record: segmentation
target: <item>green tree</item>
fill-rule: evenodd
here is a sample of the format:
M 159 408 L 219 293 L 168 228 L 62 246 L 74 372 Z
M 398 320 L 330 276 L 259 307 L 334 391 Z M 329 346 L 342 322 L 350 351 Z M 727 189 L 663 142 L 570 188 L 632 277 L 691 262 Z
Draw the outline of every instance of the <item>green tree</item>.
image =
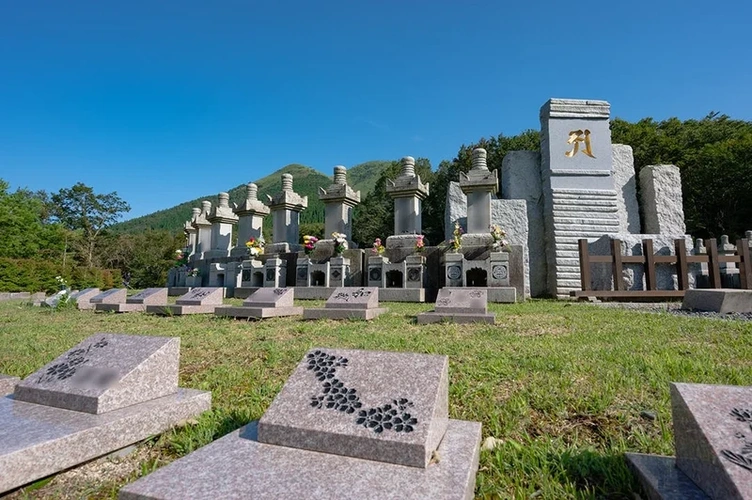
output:
M 124 212 L 130 211 L 130 206 L 114 192 L 107 194 L 95 194 L 91 187 L 79 182 L 71 188 L 64 188 L 51 196 L 49 208 L 51 216 L 69 230 L 74 231 L 79 231 L 84 245 L 84 262 L 87 267 L 93 267 L 93 259 L 97 240 L 104 229 L 118 221 Z

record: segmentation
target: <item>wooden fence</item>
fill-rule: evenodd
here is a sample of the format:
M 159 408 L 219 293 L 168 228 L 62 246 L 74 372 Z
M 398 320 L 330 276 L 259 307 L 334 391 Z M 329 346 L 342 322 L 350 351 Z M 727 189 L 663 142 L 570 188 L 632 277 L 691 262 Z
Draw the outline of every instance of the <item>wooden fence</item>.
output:
M 735 263 L 739 269 L 741 288 L 752 289 L 752 263 L 750 257 L 749 240 L 745 238 L 737 241 L 735 255 L 719 255 L 716 239 L 710 239 L 707 243 L 707 254 L 697 255 L 688 255 L 684 238 L 675 240 L 675 255 L 654 255 L 653 239 L 643 239 L 642 244 L 643 255 L 621 255 L 621 239 L 611 239 L 611 255 L 590 255 L 588 247 L 588 239 L 582 239 L 578 241 L 582 291 L 572 291 L 571 296 L 578 297 L 628 298 L 638 299 L 683 297 L 685 292 L 689 288 L 688 279 L 688 263 L 704 263 L 708 265 L 708 271 L 710 288 L 721 288 L 721 278 L 720 263 Z M 591 267 L 592 263 L 602 263 L 611 264 L 613 276 L 614 290 L 591 290 Z M 625 290 L 622 274 L 624 264 L 642 264 L 645 270 L 645 290 Z M 674 265 L 678 280 L 678 290 L 658 290 L 656 286 L 656 268 L 658 264 Z

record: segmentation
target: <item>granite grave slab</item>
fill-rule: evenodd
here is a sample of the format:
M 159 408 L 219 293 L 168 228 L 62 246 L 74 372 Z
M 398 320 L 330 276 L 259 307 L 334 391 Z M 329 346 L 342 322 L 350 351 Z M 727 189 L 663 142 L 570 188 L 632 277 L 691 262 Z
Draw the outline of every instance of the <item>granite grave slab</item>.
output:
M 17 377 L 1 374 L 0 375 L 0 396 L 4 396 L 13 392 L 16 384 L 21 380 Z
M 649 455 L 627 454 L 627 460 L 642 482 L 646 490 L 654 493 L 654 498 L 677 498 L 677 483 L 681 483 L 680 490 L 682 498 L 690 498 L 701 493 L 712 499 L 752 499 L 752 387 L 677 383 L 670 384 L 676 457 L 654 457 Z M 691 484 L 696 485 L 697 491 L 692 490 Z
M 426 324 L 447 321 L 459 323 L 487 323 L 494 324 L 496 314 L 487 312 L 487 291 L 483 289 L 449 288 L 445 287 L 440 290 L 437 297 L 434 311 L 417 314 L 417 324 Z
M 100 293 L 100 294 L 90 299 L 90 303 L 94 304 L 95 310 L 97 305 L 102 304 L 115 304 L 125 302 L 127 295 L 127 290 L 124 288 L 113 288 Z
M 168 292 L 167 288 L 147 288 L 136 294 L 127 298 L 125 303 L 109 304 L 101 304 L 96 306 L 97 310 L 110 311 L 121 313 L 128 312 L 145 312 L 148 305 L 163 305 L 167 303 L 168 296 Z
M 117 450 L 159 433 L 210 408 L 211 396 L 209 392 L 178 388 L 177 383 L 180 338 L 172 338 L 103 333 L 91 336 L 25 379 L 16 386 L 14 394 L 0 399 L 0 494 L 60 471 Z
M 379 289 L 376 287 L 340 287 L 335 290 L 326 301 L 324 308 L 306 308 L 304 311 L 304 319 L 361 319 L 370 320 L 387 311 L 386 308 L 379 308 Z
M 192 289 L 187 293 L 179 298 L 174 305 L 146 305 L 146 312 L 164 315 L 210 314 L 214 313 L 215 309 L 223 304 L 224 292 L 224 288 L 220 287 L 198 287 Z
M 222 316 L 227 316 L 239 318 L 248 318 L 261 319 L 266 318 L 299 315 L 303 315 L 303 307 L 294 307 L 294 288 L 260 288 L 246 299 L 241 306 L 229 306 L 217 307 L 215 310 L 215 315 Z
M 260 420 L 232 433 L 122 489 L 119 499 L 236 498 L 333 498 L 472 499 L 480 451 L 481 427 L 479 423 L 448 419 L 448 357 L 436 355 L 316 348 L 306 353 L 285 385 Z
M 91 303 L 91 299 L 92 299 L 101 293 L 100 288 L 86 288 L 86 289 L 79 291 L 75 293 L 71 294 L 71 299 L 75 299 L 78 310 L 91 310 L 95 308 L 95 305 Z
M 733 313 L 752 313 L 752 290 L 734 289 L 695 289 L 686 290 L 683 300 L 682 309 L 708 311 L 724 314 Z

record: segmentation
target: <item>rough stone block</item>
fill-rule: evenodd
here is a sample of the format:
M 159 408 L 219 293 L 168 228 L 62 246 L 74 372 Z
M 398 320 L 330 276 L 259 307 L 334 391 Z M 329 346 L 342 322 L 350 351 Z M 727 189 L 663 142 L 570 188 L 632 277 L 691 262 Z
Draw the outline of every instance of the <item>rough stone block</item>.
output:
M 619 220 L 619 232 L 636 234 L 640 233 L 640 221 L 639 206 L 637 200 L 637 193 L 636 176 L 634 166 L 633 150 L 629 145 L 612 144 L 612 173 L 614 180 L 614 185 L 617 195 L 617 212 Z
M 752 499 L 752 437 L 749 432 L 752 421 L 752 387 L 673 383 L 670 386 L 675 439 L 677 467 L 683 472 L 711 498 L 736 499 Z
M 119 500 L 154 499 L 181 499 L 189 497 L 195 499 L 234 498 L 274 499 L 285 498 L 398 498 L 408 500 L 429 499 L 438 500 L 471 500 L 474 495 L 476 473 L 479 459 L 481 428 L 480 423 L 456 420 L 449 420 L 447 431 L 438 449 L 440 460 L 424 469 L 278 446 L 263 444 L 257 440 L 256 425 L 250 424 L 182 458 L 123 488 L 119 495 Z
M 426 467 L 445 433 L 448 421 L 448 357 L 436 355 L 331 349 L 312 349 L 304 357 L 259 422 L 259 442 L 422 468 Z
M 683 309 L 707 311 L 717 312 L 722 314 L 735 313 L 752 313 L 752 290 L 734 289 L 692 289 L 686 291 L 684 297 L 682 305 Z
M 171 394 L 177 391 L 180 338 L 124 335 L 120 334 L 102 333 L 88 338 L 26 378 L 16 386 L 14 396 L 16 400 L 89 413 L 100 414 Z
M 0 374 L 0 396 L 12 393 L 14 390 L 16 385 L 20 380 L 18 377 Z
M 659 165 L 642 167 L 639 175 L 640 185 L 641 205 L 643 213 L 643 229 L 646 233 L 669 234 L 684 234 L 686 230 L 684 218 L 680 172 L 677 166 L 671 165 Z
M 507 234 L 506 238 L 510 245 L 519 245 L 522 250 L 522 256 L 523 262 L 522 275 L 518 278 L 524 287 L 518 295 L 523 298 L 531 296 L 531 260 L 529 245 L 530 237 L 529 228 L 537 233 L 537 229 L 530 226 L 527 203 L 523 200 L 492 200 L 492 223 L 500 226 Z M 539 249 L 541 256 L 545 256 L 545 249 L 543 242 L 541 225 Z

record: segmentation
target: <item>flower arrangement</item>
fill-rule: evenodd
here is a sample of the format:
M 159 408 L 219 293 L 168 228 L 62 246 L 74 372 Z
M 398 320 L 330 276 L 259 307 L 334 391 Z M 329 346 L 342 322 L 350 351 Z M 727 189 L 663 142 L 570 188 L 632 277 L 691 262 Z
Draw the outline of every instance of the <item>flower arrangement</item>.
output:
M 383 254 L 385 250 L 385 246 L 382 244 L 382 240 L 380 238 L 376 238 L 374 241 L 373 246 L 373 252 L 380 256 L 381 255 Z
M 306 255 L 310 255 L 314 251 L 316 243 L 318 242 L 318 238 L 314 236 L 306 235 L 303 238 L 304 247 L 304 251 Z
M 422 253 L 425 247 L 425 244 L 424 235 L 418 235 L 416 240 L 415 247 L 415 252 L 420 253 Z
M 506 233 L 500 226 L 496 225 L 490 225 L 490 233 L 494 241 L 492 245 L 493 249 L 498 251 L 499 250 L 505 249 L 509 242 L 506 239 Z
M 193 277 L 199 276 L 199 271 L 197 268 L 193 268 L 189 270 L 187 274 L 188 276 Z
M 62 309 L 75 308 L 77 303 L 75 299 L 73 299 L 71 295 L 71 291 L 69 285 L 65 279 L 61 276 L 56 276 L 55 279 L 60 287 L 60 292 L 58 292 L 58 300 L 54 307 L 57 309 Z
M 348 249 L 348 247 L 346 235 L 334 231 L 331 235 L 335 245 L 335 253 L 340 256 L 344 251 Z
M 176 258 L 175 267 L 180 267 L 187 266 L 189 257 L 188 253 L 180 249 L 179 249 L 175 251 Z
M 262 240 L 258 240 L 254 237 L 250 237 L 246 244 L 247 249 L 250 256 L 256 257 L 262 254 L 264 250 L 264 243 Z
M 461 247 L 461 235 L 464 233 L 460 225 L 459 221 L 455 221 L 454 225 L 453 238 L 449 240 L 449 244 L 454 252 L 458 251 Z

